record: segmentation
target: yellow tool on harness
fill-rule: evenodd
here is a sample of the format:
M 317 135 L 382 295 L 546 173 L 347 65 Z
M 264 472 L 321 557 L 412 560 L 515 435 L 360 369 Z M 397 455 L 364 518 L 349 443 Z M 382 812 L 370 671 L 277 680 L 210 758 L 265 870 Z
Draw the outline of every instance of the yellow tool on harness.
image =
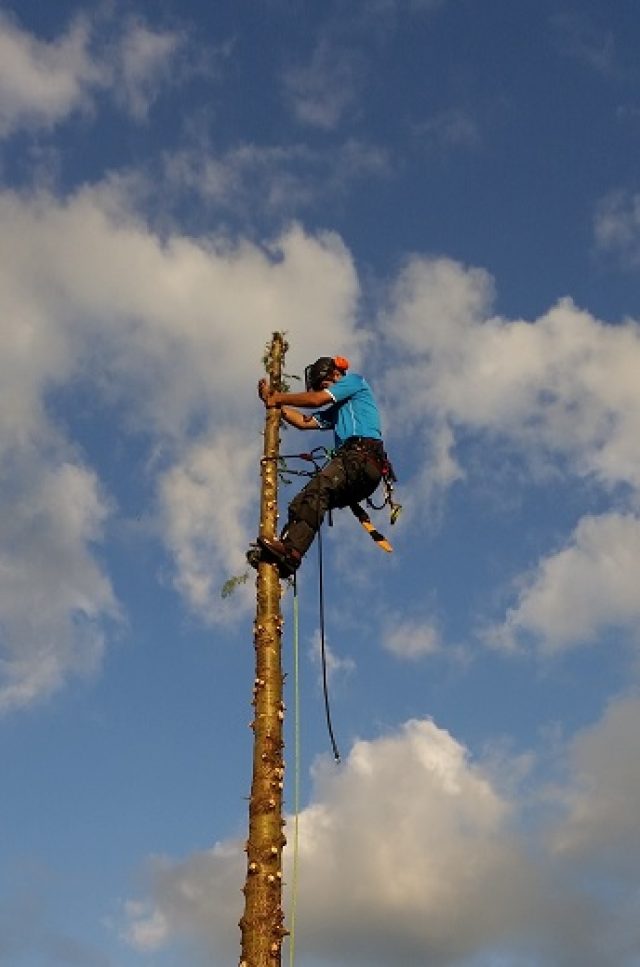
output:
M 359 504 L 355 503 L 350 505 L 350 509 L 356 518 L 378 546 L 383 550 L 390 553 L 393 549 L 389 542 L 375 527 L 366 511 Z

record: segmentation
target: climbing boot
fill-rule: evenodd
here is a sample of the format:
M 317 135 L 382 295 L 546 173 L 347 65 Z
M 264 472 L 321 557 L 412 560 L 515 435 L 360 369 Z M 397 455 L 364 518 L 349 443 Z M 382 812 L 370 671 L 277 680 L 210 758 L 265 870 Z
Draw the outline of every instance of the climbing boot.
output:
M 257 540 L 259 546 L 262 551 L 264 560 L 271 560 L 277 564 L 280 576 L 284 578 L 290 577 L 295 573 L 301 562 L 301 556 L 300 552 L 278 539 L 259 536 Z
M 259 564 L 263 559 L 262 554 L 262 550 L 257 544 L 251 544 L 246 553 L 246 559 L 250 566 L 257 570 Z

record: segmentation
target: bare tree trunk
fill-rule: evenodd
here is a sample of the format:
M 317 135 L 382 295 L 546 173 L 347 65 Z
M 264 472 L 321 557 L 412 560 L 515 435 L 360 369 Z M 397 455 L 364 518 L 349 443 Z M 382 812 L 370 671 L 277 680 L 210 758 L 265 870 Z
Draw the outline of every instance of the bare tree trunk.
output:
M 282 794 L 284 776 L 283 737 L 284 704 L 281 653 L 282 618 L 280 581 L 276 565 L 262 562 L 258 566 L 256 618 L 254 632 L 256 655 L 256 673 L 253 702 L 255 714 L 252 726 L 254 733 L 253 772 L 249 813 L 248 863 L 245 887 L 245 909 L 239 925 L 242 933 L 242 949 L 240 967 L 280 967 L 282 938 L 287 932 L 283 924 L 282 895 L 282 851 L 286 840 L 283 833 Z M 264 455 L 261 465 L 261 483 L 260 534 L 271 538 L 276 534 L 280 412 L 276 408 L 267 410 L 264 439 Z M 267 360 L 271 389 L 280 390 L 284 355 L 287 347 L 281 334 L 274 332 Z

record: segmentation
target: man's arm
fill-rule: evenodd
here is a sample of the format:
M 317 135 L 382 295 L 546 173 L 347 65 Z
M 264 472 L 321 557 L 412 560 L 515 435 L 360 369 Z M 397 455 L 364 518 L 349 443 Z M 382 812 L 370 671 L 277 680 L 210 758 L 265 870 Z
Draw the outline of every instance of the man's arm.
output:
M 304 408 L 315 408 L 335 401 L 333 397 L 327 390 L 307 391 L 298 393 L 270 392 L 266 378 L 259 381 L 258 390 L 260 397 L 268 408 L 280 406 L 284 404 L 289 404 L 293 406 L 300 406 Z
M 281 415 L 286 422 L 295 427 L 302 430 L 321 429 L 320 425 L 314 416 L 308 414 L 304 414 L 288 406 L 282 406 L 281 411 Z

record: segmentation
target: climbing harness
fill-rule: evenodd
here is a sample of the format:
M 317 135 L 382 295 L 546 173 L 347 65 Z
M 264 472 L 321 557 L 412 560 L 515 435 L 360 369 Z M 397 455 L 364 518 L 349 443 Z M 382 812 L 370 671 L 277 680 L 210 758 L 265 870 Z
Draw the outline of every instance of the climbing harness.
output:
M 390 524 L 393 526 L 397 521 L 403 509 L 401 504 L 397 503 L 394 499 L 394 485 L 397 481 L 394 469 L 388 457 L 384 454 L 382 466 L 382 481 L 384 489 L 384 499 L 381 504 L 376 505 L 371 498 L 367 498 L 366 502 L 368 506 L 375 510 L 382 510 L 385 506 L 389 506 L 390 514 Z
M 389 506 L 391 527 L 396 523 L 402 511 L 402 506 L 393 499 L 394 485 L 397 481 L 393 467 L 387 455 L 383 452 L 382 459 L 379 463 L 384 491 L 384 498 L 381 504 L 376 505 L 370 497 L 365 499 L 367 506 L 375 510 L 382 510 L 385 506 Z M 393 549 L 390 543 L 381 532 L 377 530 L 373 524 L 369 515 L 359 503 L 352 503 L 349 508 L 365 530 L 379 547 L 383 550 L 390 553 Z
M 327 462 L 337 453 L 323 446 L 318 446 L 311 451 L 294 454 L 285 454 L 280 457 L 281 466 L 280 473 L 295 476 L 313 476 L 322 469 L 321 460 Z M 384 498 L 381 504 L 375 504 L 371 498 L 366 498 L 367 506 L 377 511 L 382 510 L 385 506 L 389 506 L 391 526 L 395 525 L 403 509 L 402 505 L 394 500 L 394 484 L 398 481 L 390 460 L 384 452 L 380 465 L 384 490 Z M 348 506 L 356 518 L 378 546 L 387 552 L 392 552 L 393 548 L 389 541 L 374 526 L 369 515 L 359 503 L 353 503 Z M 287 459 L 300 459 L 314 464 L 314 471 L 300 470 L 293 469 L 285 463 Z M 331 522 L 331 510 L 328 516 Z

